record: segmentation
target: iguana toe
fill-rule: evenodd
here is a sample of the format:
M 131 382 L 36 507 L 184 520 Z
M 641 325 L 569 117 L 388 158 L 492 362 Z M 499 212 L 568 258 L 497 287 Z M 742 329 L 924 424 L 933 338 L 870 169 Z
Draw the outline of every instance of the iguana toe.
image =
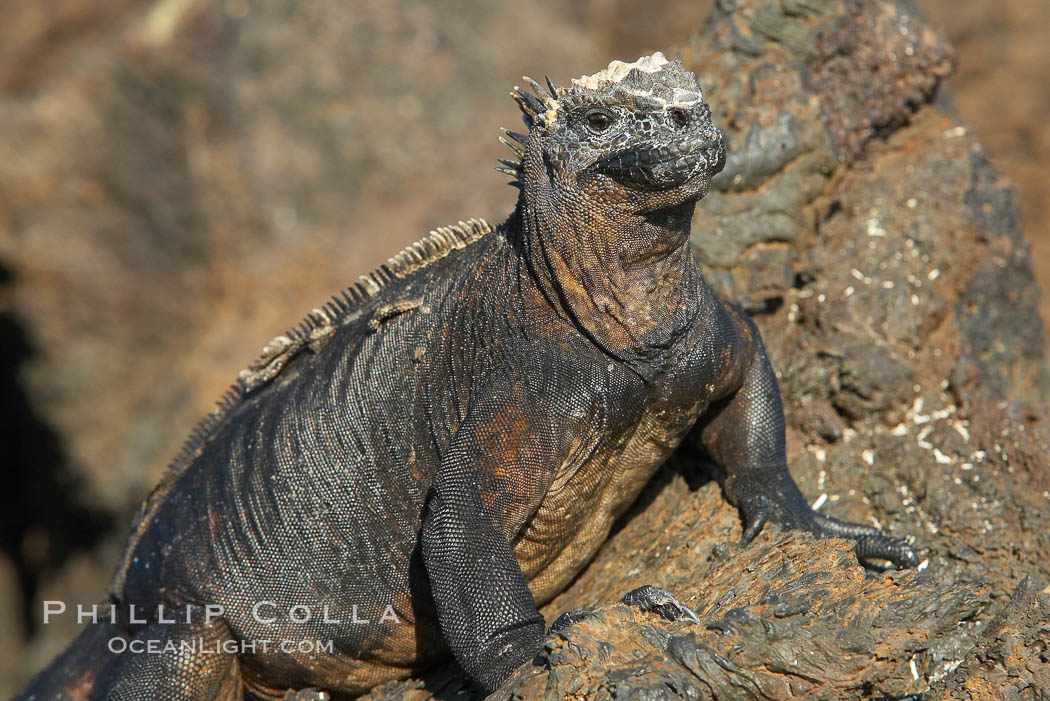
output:
M 859 560 L 866 561 L 873 559 L 881 559 L 890 561 L 898 569 L 915 568 L 919 563 L 919 558 L 909 543 L 904 540 L 879 534 L 857 538 L 855 552 Z
M 914 568 L 919 564 L 919 559 L 910 544 L 904 540 L 884 535 L 875 527 L 842 521 L 831 517 L 814 514 L 814 521 L 818 529 L 816 534 L 825 537 L 839 537 L 857 541 L 854 551 L 861 562 L 875 559 L 888 560 L 898 569 Z
M 575 624 L 597 615 L 592 611 L 580 610 L 564 612 L 554 621 L 548 630 L 548 635 L 563 631 Z
M 299 690 L 289 689 L 284 693 L 283 701 L 330 701 L 330 695 L 326 692 L 316 688 L 308 688 Z
M 691 608 L 679 602 L 675 596 L 666 590 L 652 585 L 644 585 L 628 592 L 621 600 L 624 604 L 637 607 L 643 611 L 655 613 L 670 621 L 674 621 L 684 618 L 696 623 L 700 622 L 699 617 Z
M 828 537 L 838 537 L 850 539 L 857 539 L 866 536 L 877 536 L 882 534 L 876 527 L 844 521 L 814 512 L 812 517 L 823 536 Z

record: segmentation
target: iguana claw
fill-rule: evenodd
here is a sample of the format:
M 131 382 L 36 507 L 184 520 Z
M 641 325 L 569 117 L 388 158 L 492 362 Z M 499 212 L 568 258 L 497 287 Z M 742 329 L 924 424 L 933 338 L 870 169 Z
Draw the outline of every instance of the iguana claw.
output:
M 759 534 L 769 519 L 772 509 L 766 500 L 762 500 L 759 504 L 751 509 L 745 516 L 744 531 L 741 537 L 740 545 L 743 547 L 751 543 Z

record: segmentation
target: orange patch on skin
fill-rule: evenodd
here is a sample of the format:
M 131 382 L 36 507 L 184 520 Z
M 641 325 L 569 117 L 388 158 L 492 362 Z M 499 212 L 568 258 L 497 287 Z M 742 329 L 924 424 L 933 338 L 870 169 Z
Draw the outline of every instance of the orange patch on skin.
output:
M 492 458 L 490 472 L 497 480 L 504 480 L 510 475 L 506 466 L 517 464 L 523 454 L 527 451 L 529 439 L 536 429 L 524 413 L 518 408 L 512 405 L 499 412 L 487 423 L 479 426 L 478 433 L 484 452 Z
M 425 472 L 416 455 L 414 447 L 410 452 L 407 458 L 407 466 L 412 477 L 416 482 L 422 482 L 425 476 Z
M 96 677 L 96 671 L 92 669 L 87 670 L 74 682 L 65 686 L 65 690 L 71 699 L 87 699 L 94 688 Z
M 497 503 L 499 496 L 494 492 L 486 490 L 481 492 L 481 499 L 484 506 L 488 511 L 492 511 L 493 508 Z
M 531 491 L 536 484 L 535 475 L 528 473 L 529 466 L 539 469 L 535 459 L 537 425 L 530 415 L 512 401 L 506 407 L 496 412 L 492 418 L 477 427 L 476 436 L 480 453 L 483 457 L 481 498 L 484 508 L 497 523 L 508 539 L 512 539 L 521 523 L 526 519 L 536 497 Z
M 750 347 L 754 344 L 754 340 L 751 326 L 736 310 L 727 307 L 731 321 L 745 344 Z

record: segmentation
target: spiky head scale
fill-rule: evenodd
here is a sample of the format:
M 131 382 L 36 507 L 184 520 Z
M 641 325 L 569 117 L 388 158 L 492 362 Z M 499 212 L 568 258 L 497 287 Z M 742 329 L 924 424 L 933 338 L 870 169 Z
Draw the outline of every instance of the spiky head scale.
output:
M 548 76 L 546 90 L 529 77 L 524 78 L 533 88 L 534 94 L 516 86 L 510 94 L 519 103 L 526 126 L 531 130 L 536 128 L 550 130 L 558 120 L 574 108 L 604 102 L 630 103 L 632 96 L 657 102 L 667 107 L 691 107 L 703 101 L 703 94 L 695 75 L 685 69 L 680 60 L 668 61 L 660 51 L 630 63 L 614 60 L 604 69 L 594 74 L 572 79 L 570 87 L 555 86 Z

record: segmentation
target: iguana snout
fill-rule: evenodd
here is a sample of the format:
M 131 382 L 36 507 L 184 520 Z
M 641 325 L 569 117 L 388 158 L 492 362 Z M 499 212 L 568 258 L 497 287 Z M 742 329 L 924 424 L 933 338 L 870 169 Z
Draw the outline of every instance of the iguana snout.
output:
M 650 191 L 678 188 L 697 178 L 703 178 L 705 186 L 715 174 L 721 171 L 725 163 L 725 151 L 724 138 L 721 131 L 712 127 L 713 137 L 706 134 L 692 134 L 666 144 L 645 144 L 612 154 L 600 160 L 591 167 L 591 173 L 606 175 L 624 186 Z

